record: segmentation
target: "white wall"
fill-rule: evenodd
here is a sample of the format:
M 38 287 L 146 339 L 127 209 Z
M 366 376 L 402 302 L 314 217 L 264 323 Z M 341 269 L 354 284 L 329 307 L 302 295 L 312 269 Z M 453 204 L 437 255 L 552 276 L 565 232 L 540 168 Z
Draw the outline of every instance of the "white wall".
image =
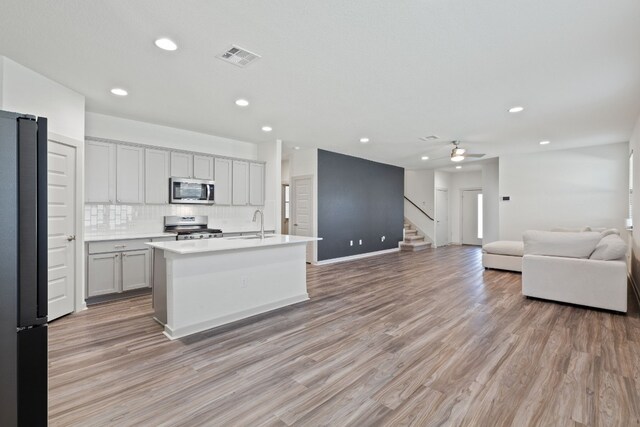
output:
M 457 244 L 461 244 L 462 237 L 461 234 L 461 220 L 462 216 L 461 209 L 461 197 L 463 189 L 482 189 L 482 171 L 473 171 L 471 172 L 456 172 L 451 174 L 451 186 L 449 192 L 450 224 L 451 236 L 451 242 Z
M 452 180 L 451 173 L 440 171 L 435 171 L 434 176 L 434 186 L 436 191 L 439 189 L 446 189 L 448 193 L 448 198 L 449 202 L 448 207 L 448 218 L 447 239 L 443 242 L 438 241 L 437 236 L 438 221 L 442 220 L 438 215 L 437 195 L 434 199 L 434 210 L 435 214 L 434 218 L 436 221 L 435 230 L 436 228 L 435 235 L 436 239 L 434 241 L 437 246 L 448 245 L 451 241 L 451 210 L 450 205 L 452 196 L 451 193 Z M 434 190 L 434 195 L 436 194 Z
M 5 57 L 0 56 L 0 67 L 2 71 L 0 107 L 4 110 L 47 117 L 48 121 L 48 131 L 83 142 L 85 133 L 85 97 Z
M 640 284 L 640 117 L 639 117 L 631 136 L 629 144 L 629 152 L 634 151 L 633 180 L 633 184 L 634 192 L 632 197 L 633 209 L 633 229 L 630 237 L 631 255 L 631 260 L 630 265 L 632 281 L 636 289 L 636 296 L 640 290 L 638 287 Z
M 499 159 L 496 158 L 484 164 L 482 170 L 483 206 L 483 244 L 499 240 L 499 229 L 500 225 L 499 220 Z
M 290 177 L 292 181 L 295 177 L 306 176 L 312 176 L 313 180 L 313 218 L 312 222 L 313 236 L 318 237 L 318 221 L 317 216 L 318 194 L 318 181 L 317 176 L 318 154 L 317 149 L 300 149 L 293 152 L 289 161 Z M 317 263 L 317 242 L 311 243 L 312 249 L 310 258 L 307 260 L 308 262 Z M 293 197 L 293 188 L 290 193 Z
M 281 165 L 281 174 L 282 184 L 289 184 L 290 182 L 290 160 L 288 159 L 283 159 Z
M 554 227 L 579 227 L 584 226 L 624 228 L 624 220 L 627 216 L 628 186 L 628 143 L 615 144 L 566 150 L 559 150 L 521 155 L 509 155 L 500 157 L 499 176 L 500 196 L 510 196 L 512 201 L 500 201 L 500 240 L 520 240 L 524 231 L 528 229 L 550 229 Z
M 433 218 L 435 218 L 434 209 L 434 170 L 405 170 L 405 177 L 404 181 L 405 187 L 405 195 Z M 419 232 L 432 242 L 435 242 L 435 225 L 434 221 L 428 218 L 410 203 L 404 200 L 404 216 L 412 223 L 416 226 Z
M 258 148 L 256 144 L 175 128 L 115 117 L 102 114 L 86 112 L 86 135 L 94 137 L 159 146 L 163 147 L 214 154 L 221 156 L 235 157 L 253 160 L 258 159 Z
M 281 178 L 281 171 L 282 161 L 281 157 L 282 149 L 282 141 L 277 140 L 269 143 L 263 143 L 258 146 L 258 160 L 265 161 L 265 198 L 264 211 L 265 229 L 274 229 L 279 234 L 281 230 Z

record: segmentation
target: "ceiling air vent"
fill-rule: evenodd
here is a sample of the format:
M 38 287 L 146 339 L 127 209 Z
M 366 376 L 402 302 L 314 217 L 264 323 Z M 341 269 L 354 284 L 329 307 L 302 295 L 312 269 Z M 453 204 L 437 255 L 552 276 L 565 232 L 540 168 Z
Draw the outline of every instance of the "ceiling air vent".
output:
M 421 137 L 419 139 L 423 141 L 429 141 L 438 139 L 440 138 L 436 135 L 431 135 L 427 136 Z
M 260 58 L 260 56 L 237 46 L 233 46 L 225 52 L 217 57 L 218 58 L 237 66 L 243 68 L 245 67 L 254 61 Z

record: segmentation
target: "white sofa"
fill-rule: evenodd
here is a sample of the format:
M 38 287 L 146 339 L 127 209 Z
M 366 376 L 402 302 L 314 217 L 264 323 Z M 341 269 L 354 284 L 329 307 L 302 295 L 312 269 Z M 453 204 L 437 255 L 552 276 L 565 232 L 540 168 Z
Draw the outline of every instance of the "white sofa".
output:
M 586 232 L 580 233 L 568 232 L 528 231 L 523 234 L 524 252 L 522 267 L 522 293 L 526 296 L 600 308 L 622 312 L 627 312 L 627 288 L 626 243 L 614 232 Z
M 522 241 L 496 241 L 483 245 L 482 264 L 486 268 L 501 270 L 521 272 L 522 270 L 522 259 L 524 252 L 524 246 Z

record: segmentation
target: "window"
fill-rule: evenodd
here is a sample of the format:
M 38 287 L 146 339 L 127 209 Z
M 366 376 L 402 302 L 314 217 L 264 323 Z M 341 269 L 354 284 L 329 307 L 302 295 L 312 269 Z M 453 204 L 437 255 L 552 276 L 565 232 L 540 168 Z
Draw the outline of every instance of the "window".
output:
M 477 199 L 477 207 L 478 213 L 477 218 L 478 216 L 477 236 L 478 240 L 483 238 L 483 196 L 482 194 L 478 194 Z

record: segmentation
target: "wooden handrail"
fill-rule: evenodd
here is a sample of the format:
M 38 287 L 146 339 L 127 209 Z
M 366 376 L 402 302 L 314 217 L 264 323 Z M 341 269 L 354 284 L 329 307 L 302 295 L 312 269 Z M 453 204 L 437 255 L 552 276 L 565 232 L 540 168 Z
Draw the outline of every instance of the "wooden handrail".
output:
M 404 200 L 405 199 L 415 207 L 422 213 L 426 216 L 431 220 L 434 221 L 434 219 L 426 212 L 422 209 L 416 204 L 412 201 L 406 196 L 404 196 Z

